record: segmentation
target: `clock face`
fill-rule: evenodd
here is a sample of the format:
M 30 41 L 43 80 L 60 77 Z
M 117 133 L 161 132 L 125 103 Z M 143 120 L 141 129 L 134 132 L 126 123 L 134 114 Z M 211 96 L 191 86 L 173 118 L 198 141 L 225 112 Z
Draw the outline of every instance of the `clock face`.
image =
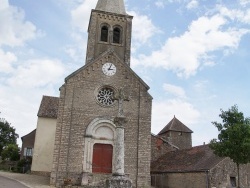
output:
M 107 62 L 109 63 L 105 63 L 102 68 L 103 73 L 108 76 L 113 76 L 116 72 L 116 68 L 114 64 Z

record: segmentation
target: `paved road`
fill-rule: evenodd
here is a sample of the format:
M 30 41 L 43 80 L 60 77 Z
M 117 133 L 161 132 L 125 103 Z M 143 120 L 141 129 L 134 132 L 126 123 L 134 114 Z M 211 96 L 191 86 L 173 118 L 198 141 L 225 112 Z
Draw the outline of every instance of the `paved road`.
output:
M 0 177 L 0 188 L 27 188 L 29 187 L 25 186 L 22 184 L 14 180 L 1 176 Z

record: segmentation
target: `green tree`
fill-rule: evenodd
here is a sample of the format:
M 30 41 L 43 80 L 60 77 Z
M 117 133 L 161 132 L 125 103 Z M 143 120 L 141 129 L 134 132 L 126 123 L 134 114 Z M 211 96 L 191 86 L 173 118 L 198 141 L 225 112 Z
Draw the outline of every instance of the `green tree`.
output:
M 1 154 L 1 156 L 3 160 L 8 159 L 11 161 L 18 161 L 20 157 L 19 154 L 19 149 L 17 145 L 15 144 L 10 144 L 5 147 L 4 148 Z
M 9 122 L 8 123 L 5 119 L 1 118 L 0 119 L 0 156 L 2 152 L 4 147 L 5 147 L 9 144 L 16 144 L 17 138 L 19 137 L 18 134 L 15 133 L 15 128 L 12 127 Z
M 221 157 L 228 157 L 232 159 L 236 163 L 237 167 L 238 179 L 238 187 L 240 187 L 240 181 L 239 164 L 246 164 L 250 162 L 250 118 L 245 118 L 243 113 L 238 111 L 237 105 L 233 105 L 228 111 L 223 111 L 221 108 L 221 114 L 218 116 L 222 119 L 222 123 L 214 122 L 211 123 L 219 130 L 218 139 L 211 140 L 210 145 L 211 149 L 213 149 L 215 154 Z

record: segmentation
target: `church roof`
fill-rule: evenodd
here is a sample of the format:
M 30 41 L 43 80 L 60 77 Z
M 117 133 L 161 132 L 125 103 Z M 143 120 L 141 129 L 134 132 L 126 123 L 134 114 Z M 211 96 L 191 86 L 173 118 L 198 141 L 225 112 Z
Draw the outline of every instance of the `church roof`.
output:
M 40 106 L 37 116 L 39 117 L 56 118 L 57 118 L 58 106 L 59 102 L 59 98 L 57 97 L 47 96 L 43 96 Z
M 157 160 L 151 163 L 151 172 L 178 172 L 197 171 L 204 171 L 212 169 L 212 168 L 220 162 L 225 159 L 217 156 L 213 153 L 212 149 L 209 148 L 209 145 L 200 145 L 202 146 L 198 146 L 188 149 L 181 150 L 171 151 L 157 159 Z
M 126 14 L 124 3 L 124 1 L 122 0 L 98 0 L 97 4 L 95 9 L 98 10 L 120 14 Z
M 161 131 L 157 134 L 159 135 L 163 134 L 169 131 L 176 131 L 180 132 L 193 133 L 193 131 L 191 130 L 180 121 L 174 116 L 174 117 Z

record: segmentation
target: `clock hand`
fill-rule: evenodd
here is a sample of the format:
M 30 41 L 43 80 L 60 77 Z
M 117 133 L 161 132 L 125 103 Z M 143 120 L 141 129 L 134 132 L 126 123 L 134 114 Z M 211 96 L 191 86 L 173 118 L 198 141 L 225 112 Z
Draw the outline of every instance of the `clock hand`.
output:
M 110 68 L 113 66 L 112 65 L 112 63 L 108 69 L 109 70 L 114 70 Z

